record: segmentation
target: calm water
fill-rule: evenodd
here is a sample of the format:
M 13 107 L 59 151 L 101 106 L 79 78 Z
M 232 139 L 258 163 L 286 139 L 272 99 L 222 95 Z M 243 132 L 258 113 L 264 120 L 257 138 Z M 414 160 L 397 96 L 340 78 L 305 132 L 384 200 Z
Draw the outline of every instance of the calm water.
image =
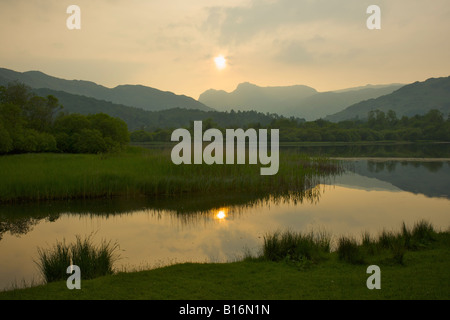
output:
M 59 203 L 0 207 L 0 289 L 32 283 L 40 283 L 41 279 L 34 261 L 37 257 L 37 247 L 49 248 L 58 240 L 73 241 L 76 235 L 86 236 L 94 233 L 94 239 L 99 242 L 104 239 L 120 244 L 120 259 L 115 265 L 118 270 L 136 270 L 160 266 L 178 262 L 225 262 L 239 259 L 246 251 L 255 252 L 261 247 L 264 235 L 269 232 L 287 228 L 298 231 L 327 230 L 335 238 L 341 235 L 359 235 L 366 230 L 375 235 L 383 229 L 398 231 L 403 221 L 410 226 L 422 219 L 426 219 L 438 229 L 447 230 L 450 226 L 450 160 L 436 159 L 425 161 L 364 160 L 347 161 L 348 170 L 345 174 L 324 181 L 311 190 L 310 194 L 302 199 L 280 201 L 258 199 L 249 195 L 230 196 L 218 195 L 214 197 L 200 198 L 149 200 L 145 199 Z

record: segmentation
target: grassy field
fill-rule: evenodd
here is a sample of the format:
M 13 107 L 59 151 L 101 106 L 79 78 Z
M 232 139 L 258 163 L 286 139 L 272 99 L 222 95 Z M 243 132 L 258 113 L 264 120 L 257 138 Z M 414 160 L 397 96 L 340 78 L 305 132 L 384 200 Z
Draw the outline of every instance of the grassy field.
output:
M 194 193 L 205 194 L 246 191 L 255 194 L 281 194 L 291 192 L 302 192 L 313 184 L 316 178 L 339 172 L 340 168 L 338 162 L 320 158 L 313 159 L 296 154 L 280 153 L 280 167 L 277 175 L 271 176 L 260 176 L 260 165 L 176 165 L 172 163 L 169 150 L 129 147 L 127 151 L 117 154 L 94 155 L 86 154 L 27 154 L 0 156 L 0 203 L 15 203 L 23 201 L 35 201 L 69 199 L 109 198 L 119 196 L 133 197 L 141 195 L 150 196 L 173 195 Z
M 301 259 L 302 255 L 294 256 L 282 251 L 289 247 L 282 244 L 297 244 L 306 237 L 288 233 L 268 236 L 261 255 L 254 257 L 248 256 L 239 261 L 227 263 L 184 263 L 151 270 L 135 272 L 120 272 L 90 280 L 82 280 L 80 290 L 68 290 L 65 281 L 59 281 L 40 286 L 23 289 L 17 289 L 0 293 L 0 300 L 21 299 L 56 299 L 123 300 L 131 299 L 178 300 L 287 300 L 308 299 L 317 300 L 328 299 L 351 300 L 379 299 L 388 300 L 449 300 L 450 293 L 450 232 L 436 232 L 419 227 L 414 230 L 402 231 L 397 234 L 381 233 L 377 239 L 365 240 L 358 245 L 357 257 L 363 260 L 349 261 L 342 253 L 346 248 L 326 253 L 327 249 L 323 236 L 311 241 L 324 249 L 319 260 L 312 258 Z M 367 289 L 366 281 L 370 275 L 367 271 L 368 266 L 376 264 L 380 267 L 381 289 Z M 396 244 L 402 242 L 403 252 L 401 262 L 396 256 Z M 284 258 L 272 260 L 274 248 L 276 252 L 281 253 Z M 268 249 L 272 254 L 266 255 Z

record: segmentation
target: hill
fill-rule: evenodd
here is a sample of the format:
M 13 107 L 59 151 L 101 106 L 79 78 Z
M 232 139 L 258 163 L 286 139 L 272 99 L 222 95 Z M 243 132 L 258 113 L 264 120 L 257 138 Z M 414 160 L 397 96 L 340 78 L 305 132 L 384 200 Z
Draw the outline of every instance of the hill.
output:
M 325 119 L 331 121 L 336 122 L 355 118 L 364 119 L 368 118 L 368 113 L 373 110 L 379 110 L 386 113 L 390 110 L 395 111 L 398 117 L 405 116 L 423 115 L 433 109 L 437 109 L 447 117 L 450 112 L 450 77 L 444 77 L 440 78 L 431 78 L 423 82 L 417 82 L 404 86 L 390 94 L 384 95 L 375 99 L 370 99 L 354 104 L 339 112 L 326 117 Z
M 110 102 L 144 109 L 154 111 L 175 108 L 197 109 L 206 111 L 213 110 L 193 98 L 183 95 L 177 95 L 171 92 L 161 91 L 157 89 L 140 85 L 121 85 L 114 88 L 108 88 L 89 81 L 75 80 L 66 80 L 50 76 L 38 71 L 18 72 L 0 67 L 0 85 L 5 85 L 10 82 L 15 81 L 21 82 L 34 89 L 46 88 L 51 90 L 67 92 L 67 93 L 89 97 Z
M 340 111 L 352 104 L 371 98 L 377 97 L 391 93 L 403 85 L 387 85 L 385 86 L 370 86 L 338 91 L 322 92 L 302 100 L 296 106 L 286 109 L 284 113 L 288 116 L 303 117 L 310 121 L 324 118 L 329 115 Z
M 111 116 L 124 120 L 127 124 L 129 131 L 133 131 L 143 129 L 152 131 L 161 128 L 163 129 L 189 126 L 190 121 L 211 119 L 216 123 L 222 127 L 233 127 L 231 126 L 245 127 L 253 123 L 259 123 L 262 125 L 267 125 L 278 116 L 259 113 L 254 111 L 242 112 L 220 112 L 212 110 L 208 111 L 195 109 L 175 108 L 165 110 L 153 111 L 149 111 L 138 108 L 117 104 L 84 96 L 71 94 L 66 92 L 43 88 L 31 90 L 39 96 L 45 96 L 52 95 L 56 97 L 61 105 L 64 107 L 62 111 L 66 113 L 79 113 L 85 115 L 100 113 L 105 113 Z
M 253 110 L 272 113 L 276 111 L 277 114 L 288 117 L 292 116 L 305 119 L 310 121 L 318 119 L 342 110 L 350 105 L 360 101 L 381 96 L 390 93 L 404 85 L 399 84 L 359 87 L 327 92 L 319 92 L 313 88 L 301 85 L 281 87 L 262 87 L 249 83 L 240 83 L 233 92 L 227 92 L 220 90 L 209 89 L 200 95 L 199 101 L 210 107 L 223 111 L 236 110 Z

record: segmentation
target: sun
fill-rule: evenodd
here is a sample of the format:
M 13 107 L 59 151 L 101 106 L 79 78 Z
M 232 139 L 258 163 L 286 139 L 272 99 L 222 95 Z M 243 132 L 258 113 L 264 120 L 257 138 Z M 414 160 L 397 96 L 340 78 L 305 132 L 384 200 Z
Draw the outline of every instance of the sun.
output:
M 222 70 L 226 68 L 226 60 L 224 56 L 222 55 L 220 55 L 216 57 L 215 56 L 214 60 L 216 67 L 218 70 Z

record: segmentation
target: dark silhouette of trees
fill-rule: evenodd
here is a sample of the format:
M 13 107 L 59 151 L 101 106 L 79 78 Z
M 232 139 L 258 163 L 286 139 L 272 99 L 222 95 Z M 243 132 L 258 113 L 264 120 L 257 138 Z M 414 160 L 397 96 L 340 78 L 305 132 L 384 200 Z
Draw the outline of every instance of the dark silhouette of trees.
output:
M 105 114 L 84 115 L 76 114 L 66 115 L 60 112 L 62 107 L 54 96 L 41 97 L 33 94 L 30 88 L 20 83 L 9 83 L 6 87 L 0 87 L 0 153 L 53 152 L 89 153 L 107 152 L 119 150 L 129 142 L 129 134 L 126 123 L 119 119 L 111 117 Z

